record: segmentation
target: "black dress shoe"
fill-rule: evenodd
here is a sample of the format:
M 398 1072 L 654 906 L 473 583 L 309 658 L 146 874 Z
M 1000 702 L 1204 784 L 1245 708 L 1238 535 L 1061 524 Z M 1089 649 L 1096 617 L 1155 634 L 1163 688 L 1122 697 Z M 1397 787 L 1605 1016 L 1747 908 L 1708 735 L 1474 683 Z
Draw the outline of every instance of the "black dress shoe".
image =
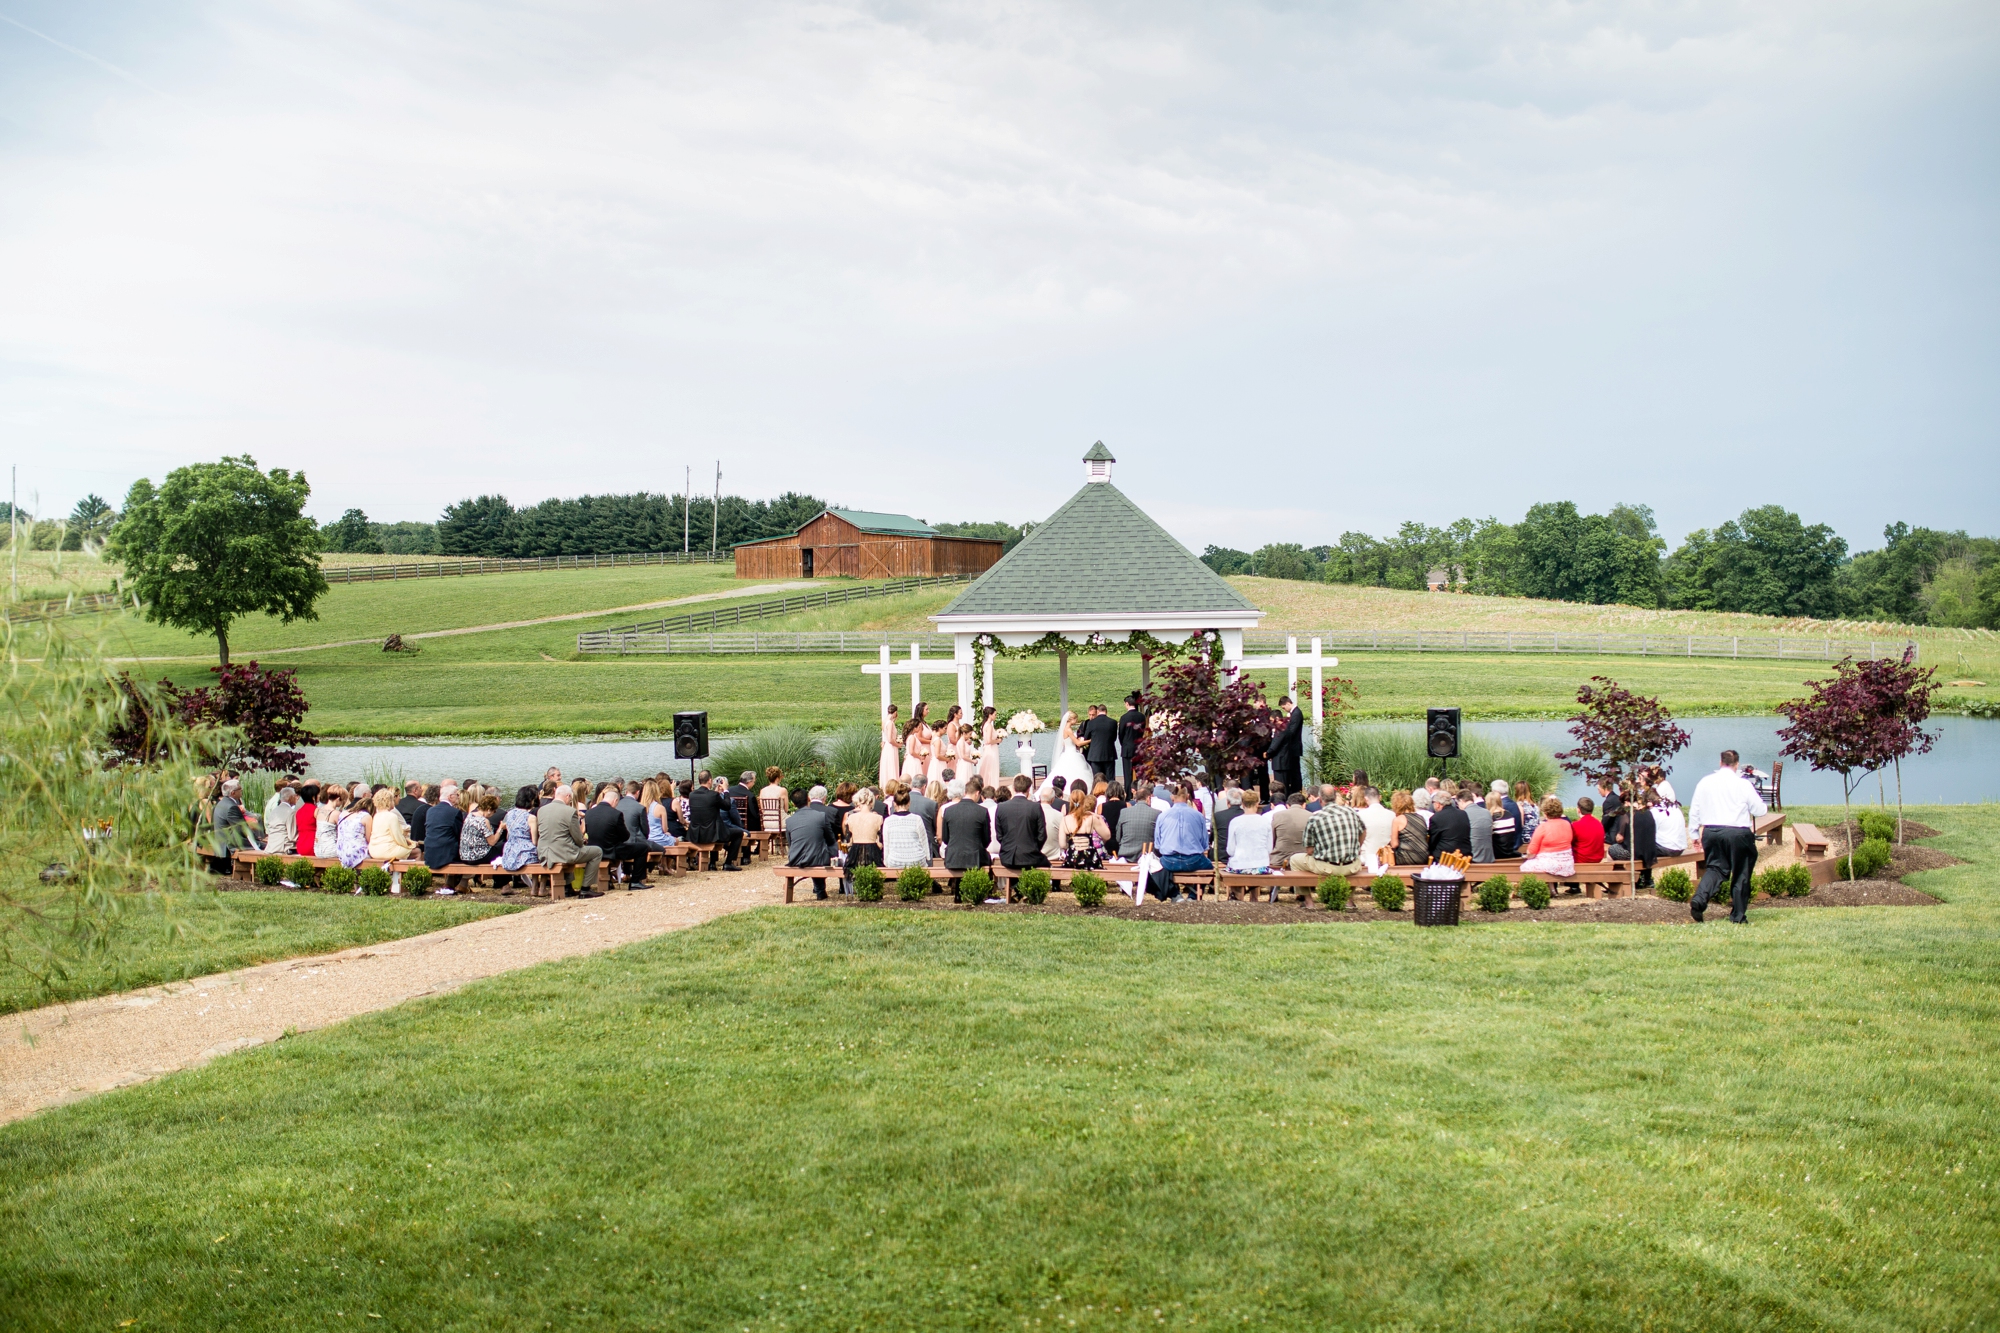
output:
M 642 881 L 628 881 L 625 886 L 628 891 L 645 890 L 652 887 L 648 882 Z
M 721 870 L 728 872 L 739 872 L 744 868 L 738 865 L 726 864 L 721 867 Z
M 1699 923 L 1703 922 L 1706 908 L 1706 904 L 1695 904 L 1690 908 L 1691 916 L 1694 922 Z

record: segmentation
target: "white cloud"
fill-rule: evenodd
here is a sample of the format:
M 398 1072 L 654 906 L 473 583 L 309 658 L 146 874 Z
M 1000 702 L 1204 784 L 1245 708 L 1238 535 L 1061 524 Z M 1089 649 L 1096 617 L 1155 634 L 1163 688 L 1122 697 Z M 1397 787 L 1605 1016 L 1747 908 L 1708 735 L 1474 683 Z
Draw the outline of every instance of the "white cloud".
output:
M 1891 310 L 1891 324 L 1830 344 L 1826 316 L 1947 259 L 1912 236 L 1946 214 L 1992 216 L 1991 176 L 1941 183 L 1915 219 L 1853 179 L 1915 134 L 1965 135 L 1932 104 L 1991 82 L 1993 19 L 1977 5 L 1361 5 L 1332 12 L 1260 6 L 746 4 L 737 6 L 320 3 L 282 8 L 224 2 L 185 12 L 186 33 L 112 58 L 170 96 L 154 96 L 75 61 L 0 148 L 0 351 L 9 434 L 40 440 L 43 494 L 79 493 L 229 448 L 309 469 L 328 514 L 357 503 L 379 518 L 431 517 L 445 500 L 498 487 L 516 498 L 674 485 L 683 462 L 722 456 L 733 483 L 754 494 L 794 486 L 937 517 L 1043 513 L 1067 491 L 1082 445 L 1110 438 L 1137 485 L 1198 472 L 1215 493 L 1173 522 L 1190 541 L 1323 540 L 1341 527 L 1438 516 L 1397 483 L 1439 453 L 1582 449 L 1611 500 L 1650 485 L 1664 518 L 1712 522 L 1718 497 L 1692 477 L 1755 444 L 1796 459 L 1860 421 L 1889 420 L 1936 361 L 1910 355 L 1904 324 L 1936 324 L 1937 309 Z M 1510 511 L 1578 478 L 1454 471 L 1453 512 Z M 1930 438 L 1947 453 L 1990 435 L 1994 394 L 1948 380 Z M 1991 353 L 1991 265 L 1980 280 L 1934 298 Z M 1305 489 L 1282 500 L 1229 464 L 1245 444 Z M 1601 442 L 1674 449 L 1680 467 L 1631 468 Z M 119 38 L 73 24 L 53 34 L 85 51 Z

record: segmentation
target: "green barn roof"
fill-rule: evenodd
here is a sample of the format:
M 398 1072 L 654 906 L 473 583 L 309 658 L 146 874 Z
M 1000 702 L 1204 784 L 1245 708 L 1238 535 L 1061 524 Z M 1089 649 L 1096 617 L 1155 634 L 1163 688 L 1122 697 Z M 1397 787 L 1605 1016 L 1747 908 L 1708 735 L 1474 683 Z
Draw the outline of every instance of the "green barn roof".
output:
M 814 516 L 814 521 L 828 512 L 868 533 L 897 536 L 939 536 L 935 529 L 908 515 L 868 511 L 830 508 Z M 762 543 L 796 535 L 806 524 L 787 532 L 734 542 L 731 547 Z
M 1108 481 L 1089 482 L 941 612 L 939 616 L 1197 612 L 1204 611 L 1255 611 L 1257 607 L 1200 561 Z

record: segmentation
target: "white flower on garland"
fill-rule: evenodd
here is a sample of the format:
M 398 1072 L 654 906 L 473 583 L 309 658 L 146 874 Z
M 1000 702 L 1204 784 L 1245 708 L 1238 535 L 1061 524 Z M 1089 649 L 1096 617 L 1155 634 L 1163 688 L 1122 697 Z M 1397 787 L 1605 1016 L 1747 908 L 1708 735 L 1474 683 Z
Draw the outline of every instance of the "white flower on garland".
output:
M 1028 734 L 1047 730 L 1046 726 L 1036 713 L 1030 710 L 1023 710 L 1013 715 L 1008 721 L 1007 730 L 1015 734 Z

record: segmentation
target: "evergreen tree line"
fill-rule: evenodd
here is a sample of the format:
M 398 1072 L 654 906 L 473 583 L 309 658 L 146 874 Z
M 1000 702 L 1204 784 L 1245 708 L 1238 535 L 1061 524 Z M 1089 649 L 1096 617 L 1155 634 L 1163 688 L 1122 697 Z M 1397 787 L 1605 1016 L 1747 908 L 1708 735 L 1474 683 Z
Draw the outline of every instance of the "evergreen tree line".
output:
M 681 551 L 684 539 L 692 552 L 727 551 L 734 543 L 793 532 L 831 505 L 809 494 L 789 492 L 773 500 L 751 500 L 735 495 L 694 497 L 691 504 L 683 496 L 646 493 L 552 499 L 518 510 L 500 495 L 481 496 L 448 506 L 437 523 L 374 523 L 359 508 L 346 511 L 339 520 L 319 528 L 323 550 L 333 552 L 448 555 L 509 558 Z M 1001 538 L 1010 550 L 1034 524 L 942 523 L 934 526 L 943 534 Z
M 1893 620 L 1911 624 L 2000 627 L 2000 540 L 1893 523 L 1885 528 L 1883 548 L 1850 555 L 1845 541 L 1824 524 L 1809 524 L 1778 504 L 1752 508 L 1712 529 L 1696 530 L 1670 552 L 1647 506 L 1618 504 L 1605 514 L 1582 514 L 1572 502 L 1533 505 L 1519 523 L 1462 519 L 1442 528 L 1408 521 L 1390 538 L 1349 531 L 1334 545 L 1269 544 L 1252 553 L 1210 545 L 1201 558 L 1217 572 L 1418 590 L 1427 587 L 1434 570 L 1452 590 L 1590 603 L 1745 612 L 1770 615 Z

